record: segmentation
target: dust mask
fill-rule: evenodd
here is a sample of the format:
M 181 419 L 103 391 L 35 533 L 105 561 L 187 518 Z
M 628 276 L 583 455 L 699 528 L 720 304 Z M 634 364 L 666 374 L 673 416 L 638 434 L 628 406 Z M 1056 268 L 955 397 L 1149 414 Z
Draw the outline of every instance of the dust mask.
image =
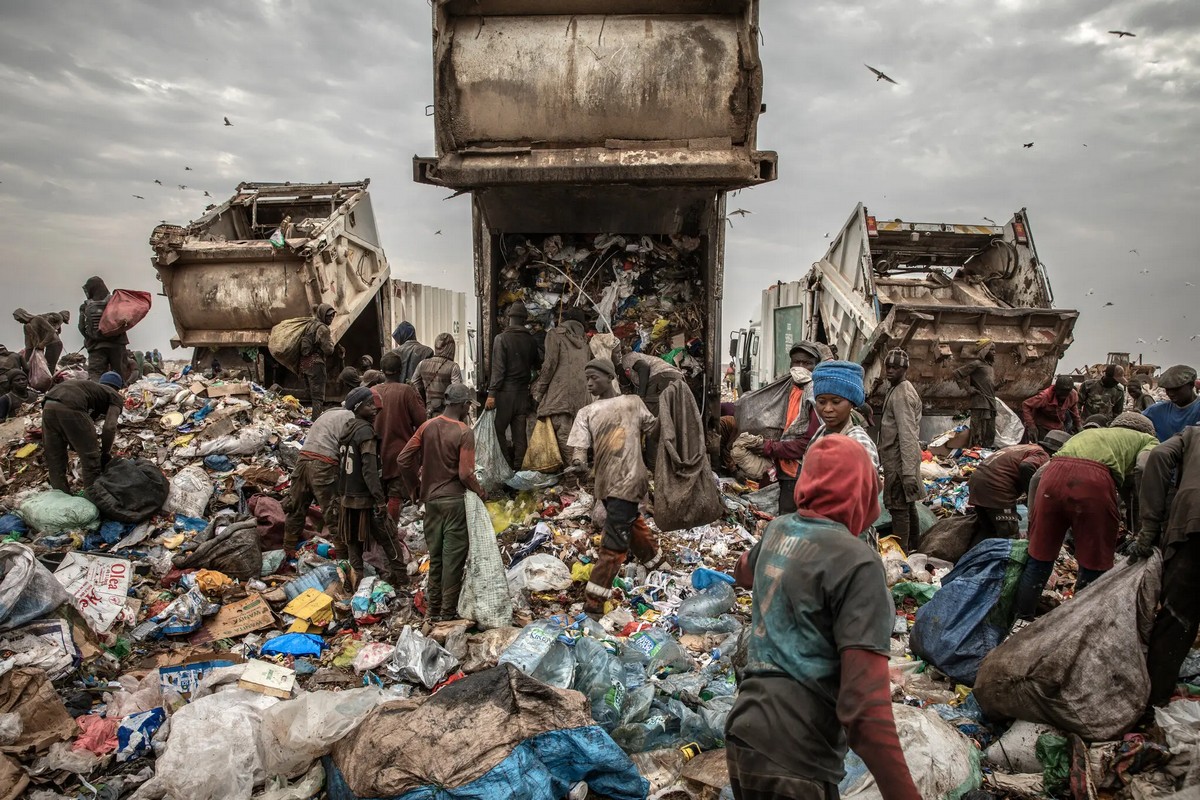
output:
M 790 375 L 792 382 L 798 386 L 803 386 L 812 382 L 812 372 L 804 367 L 794 366 L 790 368 Z

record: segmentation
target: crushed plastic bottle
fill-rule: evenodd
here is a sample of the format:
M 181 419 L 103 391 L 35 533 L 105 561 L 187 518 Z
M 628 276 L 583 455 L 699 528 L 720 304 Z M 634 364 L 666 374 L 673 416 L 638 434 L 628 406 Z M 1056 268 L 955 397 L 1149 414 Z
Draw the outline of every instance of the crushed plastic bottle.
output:
M 573 688 L 587 696 L 590 702 L 593 719 L 607 730 L 611 730 L 621 719 L 627 692 L 623 682 L 624 665 L 599 642 L 589 637 L 581 637 L 575 644 L 575 655 L 577 666 Z
M 663 670 L 678 672 L 686 672 L 694 669 L 694 663 L 682 646 L 669 634 L 659 628 L 651 628 L 634 634 L 629 640 L 629 648 L 639 653 L 651 674 L 656 674 Z
M 679 607 L 678 618 L 680 627 L 685 633 L 696 634 L 711 632 L 730 633 L 740 628 L 740 622 L 735 618 L 727 614 L 736 603 L 736 592 L 732 586 L 721 580 L 706 589 L 683 600 Z
M 559 636 L 566 628 L 565 619 L 556 616 L 534 622 L 526 626 L 501 656 L 498 663 L 511 663 L 527 675 L 533 675 L 541 662 L 548 655 Z
M 551 645 L 544 657 L 538 663 L 531 676 L 549 685 L 559 688 L 569 688 L 572 684 L 576 668 L 576 660 L 573 648 L 568 646 L 562 642 L 555 640 Z

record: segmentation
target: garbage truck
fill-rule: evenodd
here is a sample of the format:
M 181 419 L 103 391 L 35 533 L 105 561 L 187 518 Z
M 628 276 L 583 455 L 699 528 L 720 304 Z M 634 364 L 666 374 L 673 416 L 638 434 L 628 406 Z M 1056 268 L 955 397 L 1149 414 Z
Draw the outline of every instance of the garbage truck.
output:
M 1036 250 L 1027 210 L 1023 208 L 1003 224 L 972 224 L 915 222 L 877 217 L 860 203 L 805 279 L 797 285 L 780 284 L 763 291 L 763 346 L 777 374 L 789 346 L 787 331 L 801 331 L 801 338 L 828 343 L 840 356 L 863 364 L 868 392 L 879 402 L 884 391 L 883 362 L 887 351 L 898 346 L 911 354 L 909 376 L 923 399 L 927 416 L 949 415 L 967 409 L 968 392 L 955 381 L 953 371 L 974 355 L 982 338 L 995 342 L 997 397 L 1012 408 L 1053 381 L 1059 361 L 1072 342 L 1078 311 L 1055 307 L 1047 268 Z
M 388 344 L 391 318 L 388 263 L 380 243 L 368 190 L 369 180 L 341 183 L 240 183 L 229 200 L 209 207 L 200 218 L 186 225 L 160 224 L 151 233 L 152 262 L 167 298 L 176 332 L 172 346 L 193 348 L 193 364 L 206 369 L 215 357 L 224 369 L 243 372 L 257 380 L 289 387 L 300 386 L 297 378 L 270 357 L 266 347 L 271 330 L 279 321 L 311 315 L 315 306 L 328 302 L 337 311 L 330 330 L 339 349 L 332 369 L 330 395 L 338 394 L 333 384 L 342 365 L 357 365 L 362 355 L 378 356 Z
M 693 388 L 707 410 L 718 413 L 725 349 L 719 341 L 728 192 L 776 179 L 777 154 L 756 149 L 758 117 L 763 110 L 757 0 L 587 0 L 564 7 L 535 0 L 437 0 L 433 1 L 435 156 L 413 158 L 414 181 L 471 196 L 475 287 L 478 303 L 478 370 L 486 386 L 492 340 L 502 328 L 504 308 L 522 301 L 536 329 L 556 323 L 565 308 L 579 307 L 599 331 L 611 333 L 629 347 L 690 364 Z

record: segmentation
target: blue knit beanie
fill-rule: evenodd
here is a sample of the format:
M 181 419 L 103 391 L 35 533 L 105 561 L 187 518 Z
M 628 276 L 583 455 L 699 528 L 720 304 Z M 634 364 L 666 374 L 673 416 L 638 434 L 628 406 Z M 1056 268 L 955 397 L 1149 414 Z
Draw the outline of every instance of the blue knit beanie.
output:
M 120 374 L 112 371 L 108 371 L 101 376 L 98 382 L 103 385 L 119 390 L 124 388 L 124 381 Z
M 836 395 L 847 399 L 855 406 L 862 405 L 866 399 L 863 382 L 864 370 L 859 364 L 846 361 L 829 361 L 818 364 L 812 374 L 812 386 L 814 397 L 826 394 Z

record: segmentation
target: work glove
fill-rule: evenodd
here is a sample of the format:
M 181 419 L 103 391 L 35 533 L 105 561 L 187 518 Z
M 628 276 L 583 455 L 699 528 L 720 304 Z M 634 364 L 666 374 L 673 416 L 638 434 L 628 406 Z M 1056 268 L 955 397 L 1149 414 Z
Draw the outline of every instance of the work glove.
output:
M 1142 531 L 1137 538 L 1129 548 L 1128 554 L 1130 563 L 1135 563 L 1143 559 L 1148 558 L 1153 554 L 1155 550 L 1154 541 L 1156 537 L 1146 531 Z
M 494 397 L 489 395 L 486 400 L 484 406 L 485 410 L 491 411 L 495 409 L 496 403 Z
M 907 477 L 902 480 L 902 484 L 906 498 L 910 502 L 914 502 L 922 496 L 923 483 L 918 479 L 913 477 Z

